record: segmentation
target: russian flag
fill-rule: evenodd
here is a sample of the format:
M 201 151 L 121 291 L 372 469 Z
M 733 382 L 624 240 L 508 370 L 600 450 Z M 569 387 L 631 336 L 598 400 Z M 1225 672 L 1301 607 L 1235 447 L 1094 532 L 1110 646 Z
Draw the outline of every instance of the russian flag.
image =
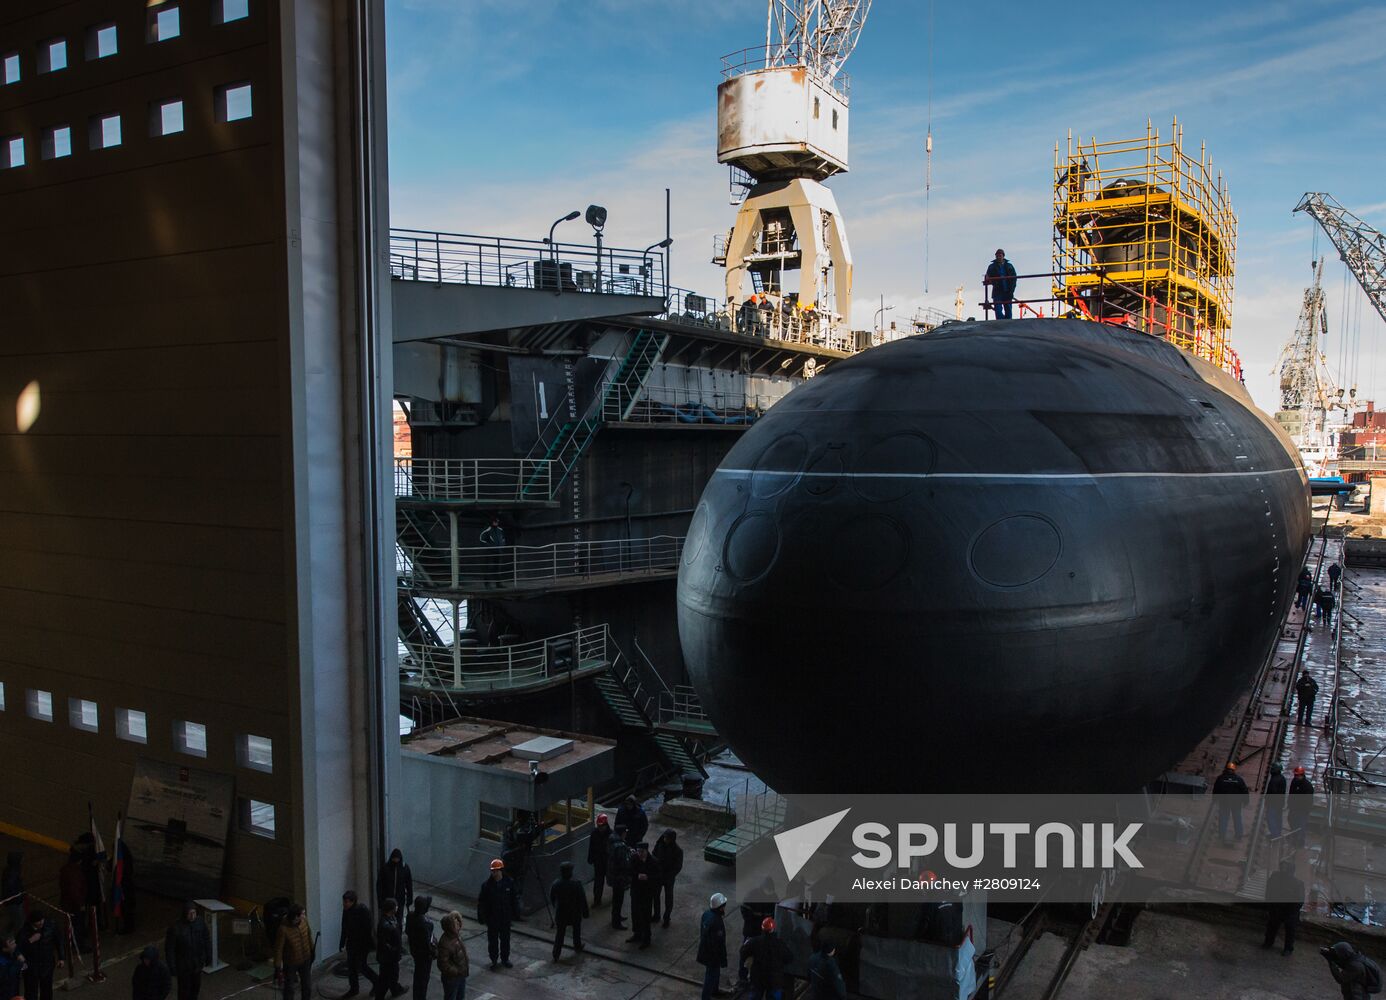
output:
M 125 888 L 129 856 L 127 847 L 123 839 L 123 817 L 118 814 L 115 836 L 115 849 L 111 895 L 112 913 L 117 918 L 124 918 Z

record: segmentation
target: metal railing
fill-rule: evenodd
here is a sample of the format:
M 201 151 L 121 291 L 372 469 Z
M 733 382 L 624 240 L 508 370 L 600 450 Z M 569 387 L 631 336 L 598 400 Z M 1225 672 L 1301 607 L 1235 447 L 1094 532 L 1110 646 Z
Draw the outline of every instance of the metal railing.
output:
M 769 69 L 793 67 L 797 64 L 807 66 L 813 54 L 811 49 L 799 42 L 791 45 L 770 47 L 763 45 L 753 46 L 722 56 L 722 79 L 727 80 L 744 75 Z M 825 79 L 825 73 L 815 72 L 818 83 L 831 87 L 846 100 L 850 95 L 850 77 L 839 69 L 830 79 Z
M 627 406 L 628 401 L 613 393 L 604 401 L 603 416 L 604 420 L 643 423 L 694 424 L 730 426 L 752 424 L 783 396 L 740 392 L 728 392 L 679 387 L 647 386 L 636 398 L 633 406 Z
M 401 681 L 409 687 L 426 690 L 435 689 L 476 693 L 522 687 L 562 678 L 570 672 L 585 669 L 610 662 L 608 627 L 603 624 L 528 642 L 498 646 L 468 645 L 465 639 L 450 646 L 409 650 L 400 663 Z M 572 642 L 572 656 L 557 653 L 557 646 Z
M 517 502 L 527 499 L 546 499 L 550 496 L 554 463 L 547 459 L 451 459 L 395 458 L 395 497 L 437 501 L 448 501 L 484 504 Z
M 392 278 L 400 280 L 512 287 L 568 292 L 664 296 L 667 289 L 662 254 L 618 248 L 576 244 L 392 228 L 390 235 L 390 269 Z
M 543 546 L 397 546 L 397 567 L 407 586 L 423 589 L 533 589 L 563 582 L 573 582 L 608 576 L 648 576 L 677 572 L 684 539 L 680 536 L 658 536 L 647 538 L 555 543 Z
M 676 685 L 671 689 L 662 690 L 658 695 L 657 718 L 659 723 L 682 722 L 711 728 L 711 723 L 694 690 L 690 685 Z

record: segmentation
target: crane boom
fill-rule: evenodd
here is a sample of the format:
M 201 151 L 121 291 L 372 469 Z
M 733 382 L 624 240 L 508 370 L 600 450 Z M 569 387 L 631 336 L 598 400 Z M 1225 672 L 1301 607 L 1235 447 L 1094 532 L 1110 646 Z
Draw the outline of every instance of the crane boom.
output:
M 1363 289 L 1372 305 L 1381 317 L 1386 321 L 1386 236 L 1351 213 L 1326 193 L 1309 192 L 1303 196 L 1294 211 L 1304 211 L 1318 222 L 1338 251 L 1341 258 Z
M 857 42 L 871 5 L 871 0 L 768 0 L 766 66 L 803 64 L 813 69 L 826 81 L 835 80 Z

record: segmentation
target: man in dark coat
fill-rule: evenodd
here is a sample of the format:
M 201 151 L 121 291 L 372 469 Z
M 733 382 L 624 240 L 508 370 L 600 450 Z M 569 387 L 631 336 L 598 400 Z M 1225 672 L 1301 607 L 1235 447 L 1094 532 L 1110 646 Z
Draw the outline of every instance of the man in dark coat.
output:
M 1322 619 L 1325 626 L 1331 628 L 1332 624 L 1333 616 L 1336 605 L 1336 598 L 1334 592 L 1331 587 L 1322 593 L 1320 601 L 1320 606 Z
M 673 890 L 675 881 L 683 866 L 683 849 L 678 845 L 676 831 L 667 828 L 660 836 L 653 850 L 652 854 L 659 866 L 660 876 L 653 899 L 652 920 L 661 918 L 659 908 L 661 892 L 663 896 L 663 906 L 661 924 L 663 928 L 669 928 L 673 901 Z
M 1230 843 L 1228 832 L 1229 820 L 1233 823 L 1236 840 L 1241 840 L 1244 834 L 1242 812 L 1250 794 L 1244 780 L 1236 773 L 1236 764 L 1229 762 L 1214 783 L 1213 790 L 1219 813 L 1219 834 L 1224 843 Z
M 195 903 L 186 900 L 180 918 L 167 931 L 165 943 L 165 954 L 170 971 L 177 980 L 177 1000 L 198 1000 L 203 967 L 211 961 L 212 943 L 208 926 L 199 913 Z
M 594 907 L 601 905 L 605 886 L 612 831 L 606 814 L 598 814 L 589 842 L 587 861 L 592 867 L 594 875 L 593 902 Z
M 749 978 L 749 971 L 744 957 L 748 943 L 762 934 L 762 923 L 768 917 L 772 917 L 775 909 L 773 902 L 762 901 L 741 903 L 740 912 L 742 920 L 742 946 L 739 953 L 738 979 L 743 982 Z M 775 893 L 767 878 L 757 895 L 768 901 Z
M 412 903 L 414 897 L 411 869 L 403 861 L 402 852 L 395 848 L 391 853 L 387 863 L 380 871 L 377 882 L 377 902 L 383 906 L 384 900 L 392 898 L 397 901 L 397 918 L 402 919 Z
M 990 288 L 990 296 L 996 319 L 1012 319 L 1012 305 L 1017 282 L 1017 274 L 1015 268 L 1007 259 L 1004 249 L 998 249 L 993 260 L 987 267 L 983 281 Z
M 712 895 L 709 902 L 709 909 L 702 914 L 696 962 L 704 966 L 705 972 L 701 1000 L 710 1000 L 719 992 L 720 980 L 720 970 L 727 966 L 726 936 L 724 919 L 727 897 L 719 892 Z
M 399 972 L 403 951 L 402 931 L 399 920 L 399 907 L 395 898 L 387 897 L 381 902 L 382 914 L 376 933 L 376 952 L 379 969 L 374 991 L 375 1000 L 383 1000 L 387 991 L 395 998 L 407 991 L 399 982 Z
M 374 948 L 374 921 L 370 908 L 359 900 L 355 890 L 348 890 L 343 895 L 343 911 L 339 949 L 347 952 L 348 990 L 343 996 L 343 1000 L 356 996 L 359 992 L 359 980 L 362 976 L 370 983 L 373 993 L 378 988 L 379 978 L 367 961 L 368 954 Z
M 55 969 L 63 964 L 62 939 L 55 921 L 46 917 L 42 910 L 35 908 L 17 939 L 18 952 L 23 958 L 24 993 L 26 1000 L 52 1000 Z
M 617 812 L 615 822 L 616 833 L 629 845 L 633 847 L 643 840 L 648 829 L 649 821 L 645 812 L 634 796 L 628 796 Z
M 1314 704 L 1318 689 L 1318 684 L 1305 668 L 1295 686 L 1298 703 L 1297 708 L 1297 724 L 1311 723 Z
M 1304 567 L 1299 575 L 1296 586 L 1296 593 L 1295 608 L 1306 608 L 1313 589 L 1313 580 L 1312 575 L 1308 569 Z
M 405 928 L 409 952 L 414 965 L 412 985 L 412 1000 L 425 1000 L 436 950 L 434 939 L 434 925 L 427 915 L 432 903 L 432 897 L 420 895 L 414 899 L 414 908 L 407 917 Z
M 1305 896 L 1305 886 L 1295 875 L 1294 863 L 1287 859 L 1280 863 L 1278 871 L 1271 874 L 1267 880 L 1265 897 L 1268 910 L 1267 922 L 1263 948 L 1272 949 L 1279 927 L 1284 926 L 1284 945 L 1282 954 L 1288 955 L 1293 952 L 1296 931 Z
M 1329 566 L 1328 573 L 1331 589 L 1337 589 L 1342 572 L 1342 567 L 1336 562 Z
M 1341 995 L 1345 1000 L 1366 1000 L 1374 991 L 1371 987 L 1380 988 L 1380 970 L 1369 971 L 1366 959 L 1352 943 L 1340 940 L 1330 947 L 1321 949 L 1320 953 L 1328 961 L 1331 974 L 1340 987 Z
M 582 884 L 573 878 L 574 866 L 572 862 L 566 861 L 560 864 L 560 877 L 551 885 L 549 897 L 554 909 L 555 931 L 552 954 L 555 962 L 559 959 L 566 929 L 571 926 L 573 946 L 576 953 L 585 950 L 581 938 L 581 921 L 590 915 L 585 889 Z
M 762 920 L 762 933 L 743 944 L 742 959 L 750 962 L 750 1000 L 783 1000 L 785 985 L 785 969 L 793 957 L 788 947 L 775 931 L 775 922 L 770 916 Z
M 631 863 L 631 909 L 632 935 L 626 943 L 637 943 L 642 950 L 651 946 L 651 929 L 654 900 L 661 876 L 659 864 L 650 854 L 648 844 L 642 841 L 636 845 L 635 856 Z
M 131 984 L 132 1000 L 166 1000 L 171 990 L 171 976 L 167 967 L 160 958 L 157 947 L 149 944 L 142 952 L 133 972 Z
M 610 855 L 608 861 L 608 880 L 612 891 L 611 914 L 611 928 L 620 930 L 626 927 L 622 917 L 622 913 L 626 892 L 630 884 L 632 862 L 633 860 L 631 848 L 618 836 L 612 836 L 610 844 Z
M 1269 835 L 1273 839 L 1279 839 L 1283 831 L 1283 815 L 1287 785 L 1282 766 L 1278 763 L 1272 763 L 1265 791 L 1265 813 Z
M 835 956 L 837 947 L 828 941 L 822 941 L 808 963 L 808 989 L 804 1000 L 847 1000 L 847 992 L 844 979 Z
M 69 849 L 68 859 L 60 868 L 58 875 L 60 908 L 72 916 L 73 933 L 79 950 L 86 951 L 90 946 L 90 921 L 86 909 L 86 878 L 79 850 L 74 846 Z
M 478 894 L 477 919 L 487 927 L 488 952 L 493 970 L 499 965 L 509 968 L 513 965 L 509 960 L 511 933 L 511 925 L 518 911 L 518 894 L 514 881 L 506 874 L 504 861 L 495 858 L 490 865 L 490 876 L 483 884 Z
M 1296 847 L 1304 847 L 1306 842 L 1309 815 L 1312 809 L 1315 789 L 1312 783 L 1308 778 L 1304 767 L 1298 765 L 1294 770 L 1294 777 L 1290 784 L 1287 800 L 1287 815 Z

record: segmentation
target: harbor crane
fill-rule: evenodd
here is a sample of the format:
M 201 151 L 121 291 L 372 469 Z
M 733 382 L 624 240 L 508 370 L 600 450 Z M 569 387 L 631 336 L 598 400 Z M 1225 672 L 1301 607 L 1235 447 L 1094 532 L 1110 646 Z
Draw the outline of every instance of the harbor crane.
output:
M 1304 211 L 1318 222 L 1338 251 L 1342 260 L 1363 289 L 1368 299 L 1382 319 L 1386 321 L 1386 236 L 1347 210 L 1327 193 L 1309 192 L 1303 195 L 1294 212 Z

